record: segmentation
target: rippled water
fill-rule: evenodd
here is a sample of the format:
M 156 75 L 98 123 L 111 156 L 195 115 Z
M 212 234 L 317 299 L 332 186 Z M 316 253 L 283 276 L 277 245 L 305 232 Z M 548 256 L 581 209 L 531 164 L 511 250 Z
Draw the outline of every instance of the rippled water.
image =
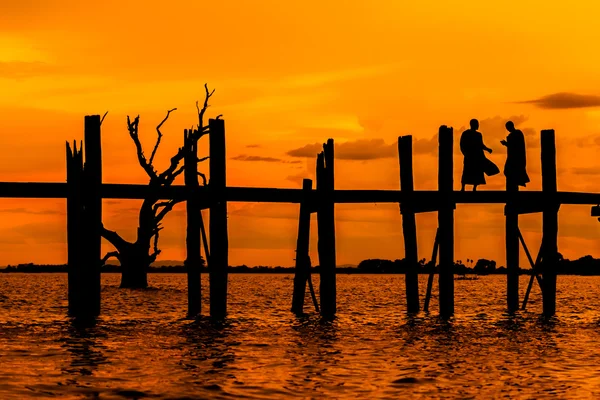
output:
M 547 322 L 539 317 L 542 303 L 538 287 L 534 288 L 528 311 L 511 317 L 505 314 L 505 276 L 486 276 L 474 281 L 456 281 L 456 317 L 447 323 L 437 319 L 437 297 L 432 299 L 432 313 L 410 318 L 405 315 L 404 278 L 396 275 L 338 275 L 338 319 L 323 323 L 315 314 L 308 296 L 305 318 L 290 314 L 292 275 L 230 275 L 229 318 L 218 325 L 205 318 L 196 321 L 186 320 L 186 275 L 150 274 L 151 289 L 134 291 L 118 289 L 119 275 L 104 274 L 102 316 L 94 326 L 80 326 L 66 317 L 66 274 L 0 274 L 0 399 L 55 398 L 142 399 L 248 398 L 252 399 L 311 398 L 596 398 L 600 397 L 600 359 L 599 355 L 600 313 L 600 277 L 558 277 L 558 315 Z M 204 315 L 208 311 L 207 290 L 204 291 Z M 522 277 L 521 288 L 525 288 L 527 277 Z M 422 276 L 421 287 L 424 291 L 426 276 Z

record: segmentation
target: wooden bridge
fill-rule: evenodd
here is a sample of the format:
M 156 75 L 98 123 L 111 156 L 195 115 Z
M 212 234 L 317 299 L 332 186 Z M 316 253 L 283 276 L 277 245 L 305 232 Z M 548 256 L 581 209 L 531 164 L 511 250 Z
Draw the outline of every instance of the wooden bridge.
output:
M 401 209 L 405 251 L 407 311 L 412 314 L 422 309 L 419 294 L 417 240 L 415 214 L 423 212 L 438 212 L 438 231 L 434 245 L 433 264 L 439 251 L 439 308 L 441 316 L 448 317 L 454 313 L 454 212 L 456 204 L 505 204 L 506 232 L 507 305 L 509 313 L 519 310 L 519 252 L 521 243 L 534 270 L 523 303 L 524 308 L 535 277 L 542 290 L 544 315 L 552 316 L 556 311 L 556 283 L 558 212 L 561 204 L 600 205 L 600 193 L 559 192 L 557 188 L 555 134 L 553 130 L 541 131 L 542 190 L 520 192 L 516 186 L 500 191 L 463 192 L 454 190 L 453 128 L 444 126 L 439 128 L 438 191 L 414 191 L 411 135 L 399 137 L 400 190 L 334 190 L 334 141 L 330 138 L 317 156 L 316 190 L 311 180 L 305 178 L 302 189 L 231 187 L 226 186 L 225 121 L 216 118 L 209 121 L 210 182 L 208 186 L 191 189 L 183 185 L 155 188 L 146 185 L 102 183 L 100 115 L 85 116 L 85 134 L 84 149 L 67 149 L 67 183 L 0 182 L 0 198 L 65 198 L 67 202 L 67 228 L 70 313 L 79 316 L 94 316 L 100 314 L 100 284 L 102 199 L 144 199 L 149 196 L 158 196 L 163 199 L 195 200 L 198 208 L 209 209 L 209 229 L 210 245 L 206 247 L 210 290 L 210 316 L 223 319 L 227 312 L 227 275 L 228 257 L 227 202 L 255 202 L 298 203 L 300 207 L 292 312 L 303 312 L 306 283 L 310 281 L 310 262 L 308 251 L 311 212 L 316 213 L 320 272 L 320 313 L 328 319 L 336 314 L 336 257 L 334 205 L 344 203 L 399 203 Z M 519 214 L 543 213 L 542 245 L 536 261 L 532 259 L 518 228 Z M 193 266 L 188 266 L 188 315 L 200 314 L 200 271 Z M 433 278 L 430 274 L 424 308 L 428 308 Z

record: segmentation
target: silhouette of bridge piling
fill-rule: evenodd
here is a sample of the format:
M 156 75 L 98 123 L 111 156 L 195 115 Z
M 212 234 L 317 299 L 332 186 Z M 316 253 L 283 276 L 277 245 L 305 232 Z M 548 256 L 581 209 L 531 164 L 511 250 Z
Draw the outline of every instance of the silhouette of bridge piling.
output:
M 208 265 L 210 292 L 210 316 L 221 319 L 227 315 L 228 247 L 227 202 L 242 202 L 298 203 L 300 207 L 292 312 L 303 313 L 306 282 L 310 283 L 309 237 L 311 212 L 317 214 L 318 251 L 320 268 L 320 313 L 326 318 L 333 318 L 336 312 L 336 287 L 335 204 L 350 203 L 398 203 L 400 207 L 405 252 L 407 313 L 417 313 L 420 309 L 418 278 L 418 256 L 416 214 L 426 212 L 438 212 L 438 227 L 433 253 L 434 263 L 439 251 L 439 311 L 441 316 L 448 317 L 454 313 L 454 211 L 457 204 L 505 204 L 506 230 L 507 308 L 510 313 L 519 310 L 519 242 L 523 246 L 533 270 L 522 307 L 526 306 L 533 280 L 537 279 L 542 291 L 544 315 L 551 316 L 556 312 L 556 268 L 558 260 L 558 211 L 561 204 L 600 205 L 600 193 L 559 192 L 557 188 L 555 134 L 553 130 L 541 131 L 542 191 L 519 191 L 516 186 L 507 186 L 505 191 L 460 192 L 453 189 L 453 128 L 444 126 L 439 128 L 438 190 L 414 190 L 411 135 L 398 137 L 400 176 L 400 190 L 334 190 L 334 141 L 330 138 L 324 145 L 323 152 L 317 155 L 316 190 L 312 188 L 312 180 L 304 180 L 302 189 L 230 187 L 226 184 L 225 124 L 221 119 L 209 120 L 210 181 L 207 186 L 198 186 L 197 171 L 190 167 L 184 185 L 154 188 L 137 184 L 102 184 L 100 116 L 85 116 L 85 140 L 83 146 L 67 145 L 67 183 L 38 183 L 0 182 L 0 198 L 65 198 L 67 203 L 68 282 L 69 313 L 78 317 L 97 316 L 100 312 L 100 253 L 102 214 L 101 199 L 143 199 L 149 195 L 157 195 L 162 199 L 181 199 L 187 201 L 188 236 L 186 266 L 188 270 L 188 313 L 192 316 L 201 314 L 199 257 L 203 240 Z M 519 214 L 543 213 L 542 246 L 534 263 L 518 228 Z M 204 208 L 209 210 L 209 245 L 207 244 L 201 212 Z M 424 307 L 428 311 L 432 281 L 430 277 Z M 600 214 L 600 206 L 592 208 L 592 215 Z M 190 157 L 198 157 L 192 150 Z

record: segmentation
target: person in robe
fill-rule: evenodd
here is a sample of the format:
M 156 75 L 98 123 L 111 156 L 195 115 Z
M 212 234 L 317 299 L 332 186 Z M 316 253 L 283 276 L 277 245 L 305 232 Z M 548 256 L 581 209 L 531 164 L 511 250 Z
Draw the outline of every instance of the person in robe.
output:
M 506 139 L 501 141 L 501 144 L 507 147 L 507 157 L 504 169 L 504 174 L 507 180 L 507 187 L 525 186 L 530 180 L 526 171 L 526 151 L 524 135 L 521 130 L 516 129 L 512 121 L 508 121 L 505 126 L 509 133 Z
M 473 185 L 473 191 L 476 191 L 478 185 L 486 184 L 485 175 L 488 169 L 487 175 L 495 175 L 497 167 L 489 160 L 484 156 L 484 150 L 492 154 L 492 149 L 487 147 L 483 142 L 482 134 L 478 131 L 479 127 L 479 123 L 477 119 L 470 120 L 470 128 L 462 133 L 460 141 L 460 148 L 464 158 L 464 163 L 461 181 L 462 186 L 460 191 L 464 191 L 466 185 Z

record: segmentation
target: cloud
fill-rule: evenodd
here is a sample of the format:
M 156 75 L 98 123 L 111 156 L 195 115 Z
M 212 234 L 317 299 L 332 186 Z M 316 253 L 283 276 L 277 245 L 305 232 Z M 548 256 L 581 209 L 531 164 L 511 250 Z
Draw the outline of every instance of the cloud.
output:
M 286 154 L 292 157 L 297 157 L 310 158 L 315 157 L 323 149 L 322 144 L 316 143 L 312 144 L 306 145 L 300 148 L 294 149 L 287 152 Z
M 245 146 L 247 148 L 259 148 L 262 146 L 259 144 L 250 144 Z
M 574 167 L 569 170 L 575 174 L 580 175 L 589 175 L 596 176 L 600 175 L 600 168 L 598 167 Z
M 584 137 L 574 138 L 573 140 L 576 146 L 582 148 L 588 148 L 598 146 L 600 146 L 600 136 L 597 136 L 589 135 Z
M 290 175 L 286 177 L 286 180 L 290 181 L 299 185 L 302 185 L 304 179 L 310 179 L 314 177 L 312 176 L 307 176 L 310 174 L 306 173 L 301 173 L 294 175 Z
M 279 163 L 296 164 L 301 163 L 301 161 L 295 160 L 284 160 L 279 158 L 256 156 L 242 154 L 231 158 L 232 160 L 248 162 L 272 162 Z
M 517 102 L 523 104 L 532 104 L 540 108 L 547 109 L 570 109 L 577 108 L 596 107 L 600 106 L 600 96 L 592 95 L 585 95 L 574 93 L 564 92 L 560 92 L 541 97 L 537 99 L 525 101 Z
M 341 160 L 356 160 L 361 161 L 397 157 L 397 147 L 396 143 L 388 144 L 382 139 L 357 139 L 359 140 L 342 143 L 335 143 L 335 158 Z M 322 144 L 314 143 L 295 149 L 288 151 L 286 154 L 293 157 L 298 157 L 311 158 L 316 156 L 322 149 Z
M 22 214 L 43 215 L 64 215 L 67 213 L 63 210 L 40 209 L 42 210 L 20 208 L 9 208 L 7 209 L 0 209 L 0 213 Z

